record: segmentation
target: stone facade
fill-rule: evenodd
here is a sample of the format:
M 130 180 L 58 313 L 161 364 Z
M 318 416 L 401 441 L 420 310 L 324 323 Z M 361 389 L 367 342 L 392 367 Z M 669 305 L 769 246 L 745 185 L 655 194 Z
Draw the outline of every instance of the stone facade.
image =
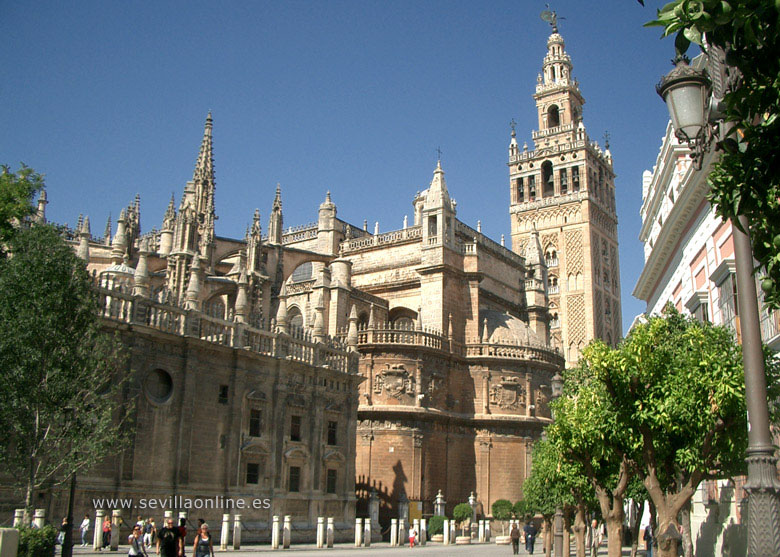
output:
M 620 294 L 610 278 L 608 287 L 580 288 L 550 290 L 559 268 L 590 276 L 593 238 L 604 238 L 609 273 L 617 272 L 614 202 L 609 154 L 600 153 L 578 129 L 564 155 L 586 162 L 607 181 L 591 199 L 588 174 L 583 165 L 582 190 L 558 195 L 542 207 L 513 204 L 513 252 L 459 220 L 439 161 L 428 188 L 411 200 L 415 219 L 401 229 L 381 234 L 342 221 L 328 192 L 313 224 L 284 229 L 281 188 L 277 187 L 265 235 L 256 210 L 243 239 L 217 237 L 211 119 L 209 114 L 192 181 L 186 184 L 178 208 L 172 198 L 160 229 L 141 233 L 139 198 L 121 212 L 114 234 L 110 221 L 102 238 L 92 237 L 88 218 L 81 219 L 70 240 L 95 277 L 106 327 L 117 330 L 129 348 L 134 380 L 128 395 L 138 394 L 133 445 L 79 481 L 77 513 L 92 496 L 154 497 L 168 495 L 270 498 L 272 508 L 243 512 L 244 540 L 268 539 L 272 515 L 291 515 L 296 531 L 313 532 L 317 516 L 333 516 L 342 529 L 369 513 L 369 500 L 379 501 L 378 519 L 384 528 L 408 505 L 409 518 L 431 513 L 437 492 L 446 494 L 446 513 L 474 492 L 477 511 L 487 516 L 495 499 L 519 500 L 531 465 L 530 450 L 550 420 L 551 379 L 566 365 L 559 347 L 571 338 L 559 324 L 575 315 L 583 342 L 597 333 L 593 312 L 599 291 L 612 303 Z M 513 184 L 520 164 L 540 162 L 546 153 L 519 154 L 513 139 Z M 562 226 L 550 220 L 554 211 L 580 214 Z M 620 331 L 619 302 L 615 308 L 609 331 Z M 222 510 L 197 514 L 218 525 Z M 575 84 L 560 92 L 582 104 Z M 562 264 L 549 256 L 550 245 L 558 247 Z M 589 216 L 606 214 L 597 226 Z M 44 201 L 38 217 L 45 220 Z
M 612 158 L 607 141 L 603 150 L 587 136 L 583 120 L 583 99 L 577 80 L 573 78 L 571 59 L 564 49 L 564 40 L 555 27 L 547 42 L 548 51 L 543 62 L 543 73 L 539 75 L 534 96 L 538 113 L 539 129 L 532 134 L 535 150 L 529 151 L 526 144 L 520 149 L 513 129 L 509 148 L 510 204 L 512 249 L 519 254 L 524 253 L 533 234 L 538 232 L 549 271 L 549 289 L 553 344 L 563 348 L 568 366 L 575 364 L 583 347 L 595 337 L 615 346 L 622 335 L 617 225 Z

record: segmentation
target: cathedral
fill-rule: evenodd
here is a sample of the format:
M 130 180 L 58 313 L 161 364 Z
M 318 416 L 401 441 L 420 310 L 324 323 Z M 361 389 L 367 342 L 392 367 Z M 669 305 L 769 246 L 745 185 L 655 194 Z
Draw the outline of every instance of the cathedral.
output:
M 446 498 L 445 513 L 471 497 L 478 514 L 488 516 L 496 499 L 520 500 L 533 445 L 551 419 L 549 404 L 565 366 L 576 362 L 581 348 L 594 336 L 615 344 L 621 333 L 614 189 L 611 154 L 588 139 L 582 119 L 583 100 L 560 34 L 553 28 L 534 97 L 539 114 L 539 130 L 533 132 L 535 150 L 519 149 L 514 128 L 509 147 L 511 250 L 459 220 L 441 162 L 436 163 L 428 187 L 411 199 L 414 217 L 399 230 L 381 233 L 340 220 L 331 192 L 324 193 L 313 224 L 295 227 L 284 224 L 281 187 L 276 189 L 265 231 L 257 210 L 244 238 L 224 238 L 215 234 L 216 206 L 211 113 L 207 118 L 193 177 L 169 205 L 159 229 L 141 232 L 139 198 L 129 204 L 101 238 L 91 236 L 89 218 L 80 219 L 69 240 L 94 277 L 106 329 L 116 331 L 128 346 L 133 382 L 127 395 L 136 397 L 133 445 L 79 480 L 77 512 L 93 497 L 216 496 L 270 499 L 269 507 L 242 511 L 246 540 L 266 540 L 273 515 L 290 515 L 295 531 L 311 531 L 319 516 L 333 517 L 339 530 L 347 533 L 357 517 L 370 517 L 385 530 L 391 518 L 431 516 L 437 494 Z M 198 513 L 214 524 L 226 509 Z M 38 218 L 45 221 L 45 199 L 40 202 Z

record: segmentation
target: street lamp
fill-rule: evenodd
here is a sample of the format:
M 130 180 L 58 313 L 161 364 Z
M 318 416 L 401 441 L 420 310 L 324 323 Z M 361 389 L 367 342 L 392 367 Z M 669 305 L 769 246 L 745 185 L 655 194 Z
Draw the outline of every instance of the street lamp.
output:
M 766 382 L 756 287 L 753 275 L 753 258 L 747 217 L 739 215 L 736 226 L 732 226 L 737 280 L 737 292 L 741 316 L 740 322 L 746 390 L 746 402 L 748 414 L 748 445 L 746 458 L 748 473 L 744 488 L 748 495 L 748 508 L 747 519 L 749 556 L 780 555 L 780 483 L 777 478 L 776 461 L 769 425 Z M 724 121 L 717 108 L 721 99 L 710 91 L 710 81 L 705 73 L 688 65 L 687 59 L 678 56 L 675 69 L 661 79 L 656 90 L 666 103 L 678 138 L 688 143 L 693 150 L 691 156 L 697 169 L 701 169 L 704 154 L 708 151 L 717 126 Z M 727 69 L 722 62 L 723 52 L 709 46 L 708 60 L 724 83 Z M 728 68 L 732 78 L 736 72 L 735 68 Z

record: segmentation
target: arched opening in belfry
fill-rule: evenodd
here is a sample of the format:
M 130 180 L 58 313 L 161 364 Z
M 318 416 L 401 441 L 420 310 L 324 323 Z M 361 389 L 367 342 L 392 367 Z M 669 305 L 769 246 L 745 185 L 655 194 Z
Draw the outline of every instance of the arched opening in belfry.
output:
M 555 105 L 551 105 L 547 111 L 547 118 L 548 128 L 554 128 L 560 126 L 560 119 L 559 108 Z
M 544 197 L 550 197 L 554 195 L 554 188 L 553 167 L 551 161 L 545 161 L 542 165 L 543 196 Z

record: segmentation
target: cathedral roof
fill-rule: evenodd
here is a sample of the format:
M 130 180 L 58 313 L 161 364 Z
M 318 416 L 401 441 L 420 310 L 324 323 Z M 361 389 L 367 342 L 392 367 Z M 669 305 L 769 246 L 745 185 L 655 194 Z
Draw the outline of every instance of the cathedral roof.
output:
M 483 337 L 488 343 L 495 344 L 526 345 L 531 345 L 544 346 L 545 344 L 529 326 L 523 321 L 518 318 L 496 310 L 486 309 L 481 309 L 479 312 L 480 323 L 487 328 L 483 332 Z

